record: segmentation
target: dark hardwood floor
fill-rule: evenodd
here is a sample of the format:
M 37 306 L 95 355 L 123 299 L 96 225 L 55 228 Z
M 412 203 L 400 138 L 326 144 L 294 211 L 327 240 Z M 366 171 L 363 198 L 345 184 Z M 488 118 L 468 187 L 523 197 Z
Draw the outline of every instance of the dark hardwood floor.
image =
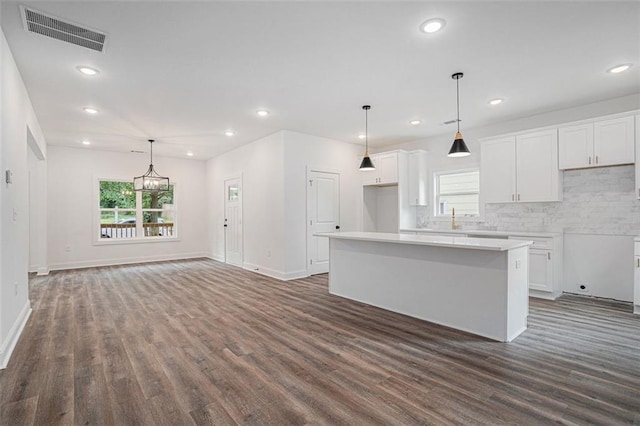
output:
M 529 329 L 510 344 L 499 343 L 329 295 L 325 275 L 285 283 L 207 259 L 56 272 L 30 281 L 33 312 L 7 368 L 0 372 L 0 417 L 2 425 L 109 424 L 131 425 L 244 424 L 286 425 L 295 424 L 395 425 L 400 424 L 592 424 L 615 425 L 640 423 L 640 317 L 631 314 L 631 304 L 566 296 L 554 302 L 531 299 Z

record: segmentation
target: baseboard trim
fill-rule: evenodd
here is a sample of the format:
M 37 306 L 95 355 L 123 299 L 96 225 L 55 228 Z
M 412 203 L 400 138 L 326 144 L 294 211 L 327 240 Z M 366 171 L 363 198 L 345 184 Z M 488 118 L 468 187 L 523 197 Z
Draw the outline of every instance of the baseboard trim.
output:
M 12 326 L 6 338 L 0 347 L 0 369 L 5 369 L 8 363 L 17 343 L 32 312 L 30 301 L 27 300 L 17 319 Z
M 529 292 L 529 296 L 531 297 L 549 300 L 555 300 L 563 293 L 559 292 L 544 292 L 530 289 Z
M 50 270 L 54 271 L 59 270 L 78 269 L 94 267 L 108 266 L 129 264 L 154 262 L 163 261 L 180 260 L 198 258 L 208 258 L 209 254 L 205 252 L 196 252 L 192 253 L 174 254 L 137 257 L 133 258 L 121 259 L 94 260 L 54 264 L 50 265 Z
M 210 253 L 207 257 L 210 259 L 220 262 L 224 263 L 225 261 L 225 259 L 223 255 L 211 254 Z
M 37 275 L 40 276 L 45 276 L 49 274 L 50 273 L 50 269 L 47 267 L 42 267 L 37 269 Z
M 286 281 L 303 278 L 309 276 L 306 270 L 295 271 L 291 272 L 285 272 L 268 268 L 253 264 L 245 262 L 242 267 L 246 270 L 257 273 L 277 279 L 282 281 Z

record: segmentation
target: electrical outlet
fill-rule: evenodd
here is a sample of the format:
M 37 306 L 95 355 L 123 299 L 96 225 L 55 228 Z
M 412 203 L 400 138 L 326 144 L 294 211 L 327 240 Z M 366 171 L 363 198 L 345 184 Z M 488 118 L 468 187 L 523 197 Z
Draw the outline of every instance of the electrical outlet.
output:
M 589 289 L 587 284 L 585 283 L 578 283 L 577 290 L 580 293 L 589 293 Z
M 71 247 L 70 245 L 66 245 L 65 248 L 65 252 L 69 252 L 71 251 Z
M 521 264 L 522 262 L 519 258 L 515 263 L 515 267 L 516 269 L 520 269 L 521 268 Z
M 266 252 L 267 257 L 269 257 L 270 259 L 271 255 L 271 250 L 267 250 L 267 254 Z
M 18 294 L 18 283 L 16 280 L 14 283 L 14 296 L 17 296 Z

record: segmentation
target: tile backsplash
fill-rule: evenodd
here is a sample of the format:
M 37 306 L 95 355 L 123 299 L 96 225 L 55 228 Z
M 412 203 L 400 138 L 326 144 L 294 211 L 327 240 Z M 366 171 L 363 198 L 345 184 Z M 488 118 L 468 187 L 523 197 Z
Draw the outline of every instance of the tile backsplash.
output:
M 459 222 L 462 229 L 489 229 L 521 231 L 563 231 L 567 233 L 601 234 L 612 235 L 640 235 L 640 200 L 636 200 L 635 175 L 635 167 L 631 165 L 564 171 L 563 202 L 535 203 L 518 203 L 486 204 L 485 209 L 484 222 Z M 448 227 L 448 222 L 430 220 L 427 207 L 418 211 L 418 227 L 444 228 Z

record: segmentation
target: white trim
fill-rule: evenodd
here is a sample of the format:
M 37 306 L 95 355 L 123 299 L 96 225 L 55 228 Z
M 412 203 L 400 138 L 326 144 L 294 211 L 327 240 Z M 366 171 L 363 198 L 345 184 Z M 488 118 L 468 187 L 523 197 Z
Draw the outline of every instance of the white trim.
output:
M 222 256 L 220 255 L 211 253 L 206 257 L 212 260 L 217 261 L 223 263 L 225 263 L 225 258 L 223 254 Z
M 50 265 L 50 270 L 57 270 L 76 269 L 94 267 L 120 265 L 164 261 L 179 260 L 199 258 L 209 258 L 208 253 L 204 252 L 195 252 L 193 253 L 173 254 L 149 256 L 144 256 L 122 259 L 108 259 L 92 260 L 71 262 L 55 264 Z
M 45 276 L 49 274 L 50 272 L 50 271 L 49 267 L 39 267 L 37 271 L 37 276 Z
M 10 330 L 6 338 L 0 347 L 0 369 L 6 368 L 15 347 L 32 312 L 30 301 L 27 300 L 20 313 Z
M 529 290 L 529 296 L 532 297 L 542 299 L 551 300 L 555 300 L 564 293 L 560 292 L 546 292 L 530 289 Z
M 258 265 L 247 263 L 245 262 L 242 267 L 243 269 L 273 278 L 283 281 L 287 281 L 306 277 L 310 276 L 306 270 L 300 270 L 286 273 L 282 271 L 275 270 L 270 268 L 262 267 Z

